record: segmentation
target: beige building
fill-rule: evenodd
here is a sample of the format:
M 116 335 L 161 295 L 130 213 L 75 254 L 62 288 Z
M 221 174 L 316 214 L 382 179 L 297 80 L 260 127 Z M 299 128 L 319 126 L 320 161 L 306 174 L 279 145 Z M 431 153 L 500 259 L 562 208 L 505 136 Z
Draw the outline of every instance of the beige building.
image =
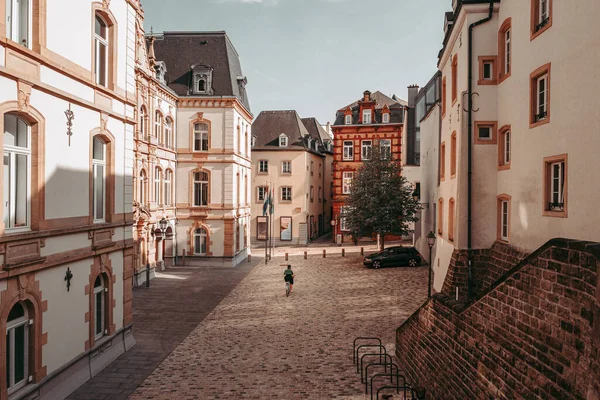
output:
M 139 13 L 139 0 L 90 1 L 86 0 L 55 2 L 42 0 L 36 1 L 0 0 L 0 145 L 4 159 L 0 181 L 2 201 L 0 231 L 0 329 L 4 338 L 0 343 L 0 399 L 34 398 L 62 399 L 134 344 L 132 333 L 132 282 L 134 247 L 131 228 L 133 192 L 132 184 L 136 97 L 135 66 L 135 19 L 129 18 Z
M 251 238 L 253 243 L 260 243 L 265 240 L 267 226 L 266 219 L 263 215 L 263 205 L 269 190 L 273 194 L 274 211 L 272 225 L 274 245 L 305 244 L 331 229 L 331 184 L 332 146 L 331 139 L 314 118 L 301 119 L 295 111 L 262 111 L 253 124 L 252 153 L 252 211 Z
M 204 263 L 234 265 L 246 259 L 250 253 L 248 236 L 250 224 L 250 188 L 251 170 L 250 149 L 251 125 L 253 118 L 250 109 L 245 87 L 247 81 L 242 72 L 238 55 L 225 32 L 167 32 L 151 37 L 149 53 L 157 71 L 163 68 L 165 85 L 176 95 L 176 107 L 172 113 L 177 123 L 174 128 L 177 160 L 174 183 L 177 224 L 175 230 L 176 241 L 172 251 L 165 246 L 164 253 L 168 256 L 176 254 L 186 265 Z M 163 96 L 162 101 L 156 100 L 165 112 L 165 119 L 171 101 L 166 90 L 157 91 L 157 97 Z M 172 165 L 171 152 L 166 148 L 155 158 L 166 164 Z M 155 259 L 160 262 L 163 251 L 159 243 Z M 149 206 L 161 207 L 150 195 Z M 171 215 L 169 209 L 161 210 L 158 215 Z
M 440 54 L 439 66 L 442 76 L 441 102 L 440 179 L 437 203 L 438 216 L 435 270 L 435 289 L 440 290 L 451 258 L 471 249 L 489 249 L 496 242 L 506 243 L 528 253 L 535 250 L 550 238 L 561 237 L 598 241 L 600 230 L 596 222 L 594 199 L 600 195 L 600 187 L 594 174 L 600 169 L 600 161 L 591 150 L 600 148 L 600 138 L 595 132 L 594 121 L 598 113 L 594 106 L 598 85 L 589 79 L 598 61 L 597 18 L 600 12 L 600 3 L 594 0 L 580 0 L 575 7 L 572 2 L 545 0 L 509 1 L 499 3 L 479 2 L 454 2 L 454 12 L 446 14 L 444 47 Z

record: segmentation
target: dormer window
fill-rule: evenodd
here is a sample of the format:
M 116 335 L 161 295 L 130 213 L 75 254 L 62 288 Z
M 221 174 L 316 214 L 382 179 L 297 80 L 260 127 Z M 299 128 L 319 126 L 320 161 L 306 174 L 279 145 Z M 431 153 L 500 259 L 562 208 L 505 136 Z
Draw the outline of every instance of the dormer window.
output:
M 192 94 L 212 94 L 212 75 L 213 69 L 210 67 L 201 65 L 199 66 L 193 66 L 192 69 L 193 78 L 192 81 Z
M 256 136 L 252 135 L 251 140 L 251 147 L 254 147 L 256 143 Z
M 351 116 L 350 114 L 345 116 L 345 124 L 348 125 L 352 124 L 352 114 Z
M 389 123 L 389 113 L 383 113 L 382 116 L 382 122 L 385 123 Z
M 282 133 L 279 137 L 279 147 L 287 147 L 288 145 L 288 137 L 284 134 Z
M 371 122 L 371 111 L 370 109 L 368 110 L 363 110 L 362 121 L 363 124 L 370 124 Z
M 203 78 L 201 78 L 197 80 L 197 87 L 196 91 L 199 92 L 205 92 L 206 90 L 206 80 Z

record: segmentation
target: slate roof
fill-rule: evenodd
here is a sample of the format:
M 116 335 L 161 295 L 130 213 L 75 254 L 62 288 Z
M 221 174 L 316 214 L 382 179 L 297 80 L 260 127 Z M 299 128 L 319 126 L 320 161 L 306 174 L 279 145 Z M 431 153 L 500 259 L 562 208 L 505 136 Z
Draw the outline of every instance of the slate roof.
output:
M 373 118 L 373 124 L 382 124 L 382 115 L 381 111 L 386 104 L 390 110 L 390 123 L 403 123 L 404 114 L 404 110 L 409 104 L 404 100 L 395 98 L 391 98 L 379 91 L 370 94 L 371 100 L 376 102 L 375 109 L 375 115 Z M 349 107 L 351 107 L 353 118 L 352 124 L 358 124 L 360 108 L 359 104 L 362 100 L 362 96 L 360 99 L 340 109 L 336 113 L 336 118 L 333 124 L 334 126 L 341 125 L 345 125 L 344 111 Z
M 181 97 L 189 96 L 192 77 L 191 66 L 203 65 L 213 68 L 212 83 L 213 92 L 211 96 L 236 96 L 249 112 L 250 110 L 248 98 L 245 88 L 237 79 L 243 77 L 239 56 L 224 30 L 216 32 L 165 32 L 160 35 L 155 34 L 154 48 L 157 61 L 164 61 L 167 68 L 165 79 L 168 87 Z
M 295 110 L 276 110 L 274 111 L 262 111 L 254 121 L 252 125 L 252 133 L 256 138 L 254 150 L 279 148 L 279 137 L 283 132 L 288 138 L 288 147 L 281 150 L 288 149 L 302 149 L 311 151 L 319 154 L 322 150 L 322 141 L 318 134 L 309 132 L 306 127 L 304 121 L 299 116 Z M 313 147 L 309 147 L 307 137 L 313 139 L 317 139 L 318 147 L 318 151 L 315 151 Z
M 313 140 L 316 140 L 319 146 L 319 151 L 331 153 L 331 151 L 325 147 L 325 142 L 328 141 L 332 143 L 332 139 L 323 128 L 316 118 L 312 117 L 307 118 L 302 118 L 301 120 Z

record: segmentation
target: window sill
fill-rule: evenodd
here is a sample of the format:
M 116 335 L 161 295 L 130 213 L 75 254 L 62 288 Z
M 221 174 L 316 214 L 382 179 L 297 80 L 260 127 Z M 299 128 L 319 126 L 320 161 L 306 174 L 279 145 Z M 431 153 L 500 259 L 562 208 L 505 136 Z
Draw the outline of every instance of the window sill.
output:
M 511 242 L 507 239 L 504 239 L 500 237 L 497 237 L 497 241 L 503 243 L 509 244 Z
M 561 211 L 556 211 L 544 210 L 543 212 L 543 216 L 549 217 L 560 218 L 568 218 L 567 211 L 566 209 Z
M 28 394 L 32 393 L 37 386 L 35 383 L 28 383 L 16 390 L 11 392 L 8 392 L 8 400 L 25 398 Z
M 453 174 L 452 173 L 450 179 L 452 179 L 456 178 L 456 173 Z
M 511 75 L 510 71 L 509 73 L 500 75 L 498 79 L 497 84 L 499 84 L 503 82 L 505 80 L 511 76 Z
M 268 172 L 257 172 L 257 175 L 268 175 Z
M 441 176 L 440 179 L 441 182 L 445 181 L 445 176 Z
M 487 79 L 481 79 L 477 81 L 477 85 L 482 86 L 497 85 L 497 80 L 495 79 L 485 80 Z
M 530 122 L 529 128 L 532 129 L 542 125 L 548 124 L 550 121 L 550 115 L 548 114 L 545 118 L 539 121 L 535 122 Z
M 536 32 L 535 29 L 535 25 L 531 27 L 531 32 L 530 41 L 532 41 L 552 26 L 552 17 L 550 16 L 547 23 L 540 29 Z
M 510 164 L 500 164 L 502 165 L 498 165 L 498 171 L 509 170 L 510 168 Z

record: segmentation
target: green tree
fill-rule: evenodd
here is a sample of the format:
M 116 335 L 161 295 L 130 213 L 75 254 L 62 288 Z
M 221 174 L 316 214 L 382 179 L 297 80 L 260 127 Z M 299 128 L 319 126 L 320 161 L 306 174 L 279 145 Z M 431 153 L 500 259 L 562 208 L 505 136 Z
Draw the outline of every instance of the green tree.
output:
M 419 201 L 412 198 L 413 187 L 401 173 L 401 165 L 399 160 L 391 160 L 388 154 L 382 154 L 376 142 L 372 149 L 370 160 L 365 161 L 355 175 L 350 189 L 350 193 L 345 202 L 343 213 L 346 226 L 355 240 L 359 237 L 370 236 L 375 233 L 380 236 L 380 250 L 384 249 L 384 239 L 385 235 L 403 236 L 409 234 L 409 224 L 417 221 L 416 214 L 421 208 Z

